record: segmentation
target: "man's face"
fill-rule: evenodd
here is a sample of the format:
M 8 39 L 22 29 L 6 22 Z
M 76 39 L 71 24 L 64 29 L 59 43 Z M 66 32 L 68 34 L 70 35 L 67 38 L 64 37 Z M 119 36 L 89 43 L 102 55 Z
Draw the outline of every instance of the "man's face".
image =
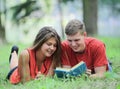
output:
M 82 36 L 80 33 L 80 32 L 75 33 L 77 34 L 71 35 L 67 35 L 67 39 L 70 47 L 72 48 L 74 52 L 83 52 L 85 49 L 85 43 L 84 39 L 86 35 L 86 34 L 85 32 Z

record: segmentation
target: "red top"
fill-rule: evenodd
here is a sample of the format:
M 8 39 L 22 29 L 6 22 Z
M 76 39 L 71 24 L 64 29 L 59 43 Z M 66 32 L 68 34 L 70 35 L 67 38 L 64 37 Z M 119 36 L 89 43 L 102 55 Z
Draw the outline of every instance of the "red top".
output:
M 30 74 L 32 78 L 36 78 L 34 77 L 36 76 L 38 72 L 38 68 L 36 64 L 35 53 L 35 51 L 33 50 L 28 49 L 28 50 L 30 57 Z M 50 59 L 53 59 L 49 57 L 48 59 L 47 57 L 42 65 L 41 70 L 40 70 L 42 74 L 48 75 L 47 74 L 51 64 L 52 60 Z
M 35 51 L 31 49 L 27 49 L 29 53 L 29 57 L 30 61 L 29 65 L 30 69 L 30 75 L 33 80 L 36 76 L 38 72 L 38 68 L 36 64 L 35 53 Z M 50 56 L 48 59 L 47 57 L 42 65 L 41 70 L 40 70 L 42 74 L 47 75 L 49 69 L 52 62 L 52 58 Z M 10 82 L 14 84 L 21 82 L 20 81 L 20 76 L 18 72 L 18 68 L 11 74 L 10 78 Z
M 108 63 L 105 50 L 105 46 L 104 43 L 103 43 L 100 41 L 94 38 L 88 37 L 86 37 L 85 40 L 86 47 L 84 52 L 82 53 L 75 53 L 69 46 L 67 42 L 68 41 L 63 41 L 62 44 L 62 65 L 71 66 L 71 67 L 77 64 L 78 62 L 83 61 L 86 63 L 88 69 L 92 69 L 90 70 L 94 71 L 94 68 L 97 67 L 105 65 L 107 66 Z

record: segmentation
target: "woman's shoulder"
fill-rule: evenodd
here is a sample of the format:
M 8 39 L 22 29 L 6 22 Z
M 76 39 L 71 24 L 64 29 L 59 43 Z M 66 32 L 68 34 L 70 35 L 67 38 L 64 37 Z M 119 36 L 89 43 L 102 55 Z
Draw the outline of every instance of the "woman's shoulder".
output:
M 22 50 L 20 54 L 20 55 L 24 56 L 29 54 L 28 50 L 26 49 L 24 50 Z
M 19 58 L 21 60 L 24 62 L 27 61 L 25 62 L 29 61 L 29 53 L 27 49 L 26 49 L 22 51 L 21 52 Z

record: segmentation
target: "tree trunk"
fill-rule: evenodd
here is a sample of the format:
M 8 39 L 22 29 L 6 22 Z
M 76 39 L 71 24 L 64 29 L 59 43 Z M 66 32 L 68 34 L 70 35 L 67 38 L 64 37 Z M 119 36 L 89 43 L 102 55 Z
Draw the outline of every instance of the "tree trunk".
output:
M 6 42 L 5 35 L 5 27 L 3 26 L 2 25 L 1 13 L 0 15 L 0 44 L 4 44 Z
M 98 15 L 97 17 L 98 13 L 97 15 L 98 6 L 96 5 L 98 5 L 97 0 L 83 0 L 83 15 L 84 21 L 86 28 L 86 32 L 87 30 L 88 35 L 93 35 L 91 36 L 96 35 L 97 35 L 97 31 L 98 33 L 97 28 L 97 19 Z
M 5 9 L 6 11 L 6 0 L 4 0 L 0 2 L 0 4 L 3 4 L 3 7 L 5 12 L 3 13 L 4 16 L 2 17 L 2 15 L 2 13 L 0 13 L 0 44 L 2 44 L 6 43 L 5 30 L 5 21 L 3 21 L 3 19 L 1 19 L 4 18 L 4 20 L 7 20 L 6 19 L 6 13 Z M 1 11 L 3 10 L 1 9 L 0 9 Z
M 61 4 L 61 0 L 58 0 L 57 5 L 58 3 L 58 7 L 60 18 L 60 23 L 62 36 L 63 40 L 65 38 L 64 34 L 63 21 L 63 17 L 62 8 L 60 4 Z

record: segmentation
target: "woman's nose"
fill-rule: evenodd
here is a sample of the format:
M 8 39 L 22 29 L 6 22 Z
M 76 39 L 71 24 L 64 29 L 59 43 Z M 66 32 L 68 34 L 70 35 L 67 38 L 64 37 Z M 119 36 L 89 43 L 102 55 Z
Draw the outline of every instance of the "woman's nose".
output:
M 53 45 L 49 47 L 52 49 L 53 51 L 55 48 Z

